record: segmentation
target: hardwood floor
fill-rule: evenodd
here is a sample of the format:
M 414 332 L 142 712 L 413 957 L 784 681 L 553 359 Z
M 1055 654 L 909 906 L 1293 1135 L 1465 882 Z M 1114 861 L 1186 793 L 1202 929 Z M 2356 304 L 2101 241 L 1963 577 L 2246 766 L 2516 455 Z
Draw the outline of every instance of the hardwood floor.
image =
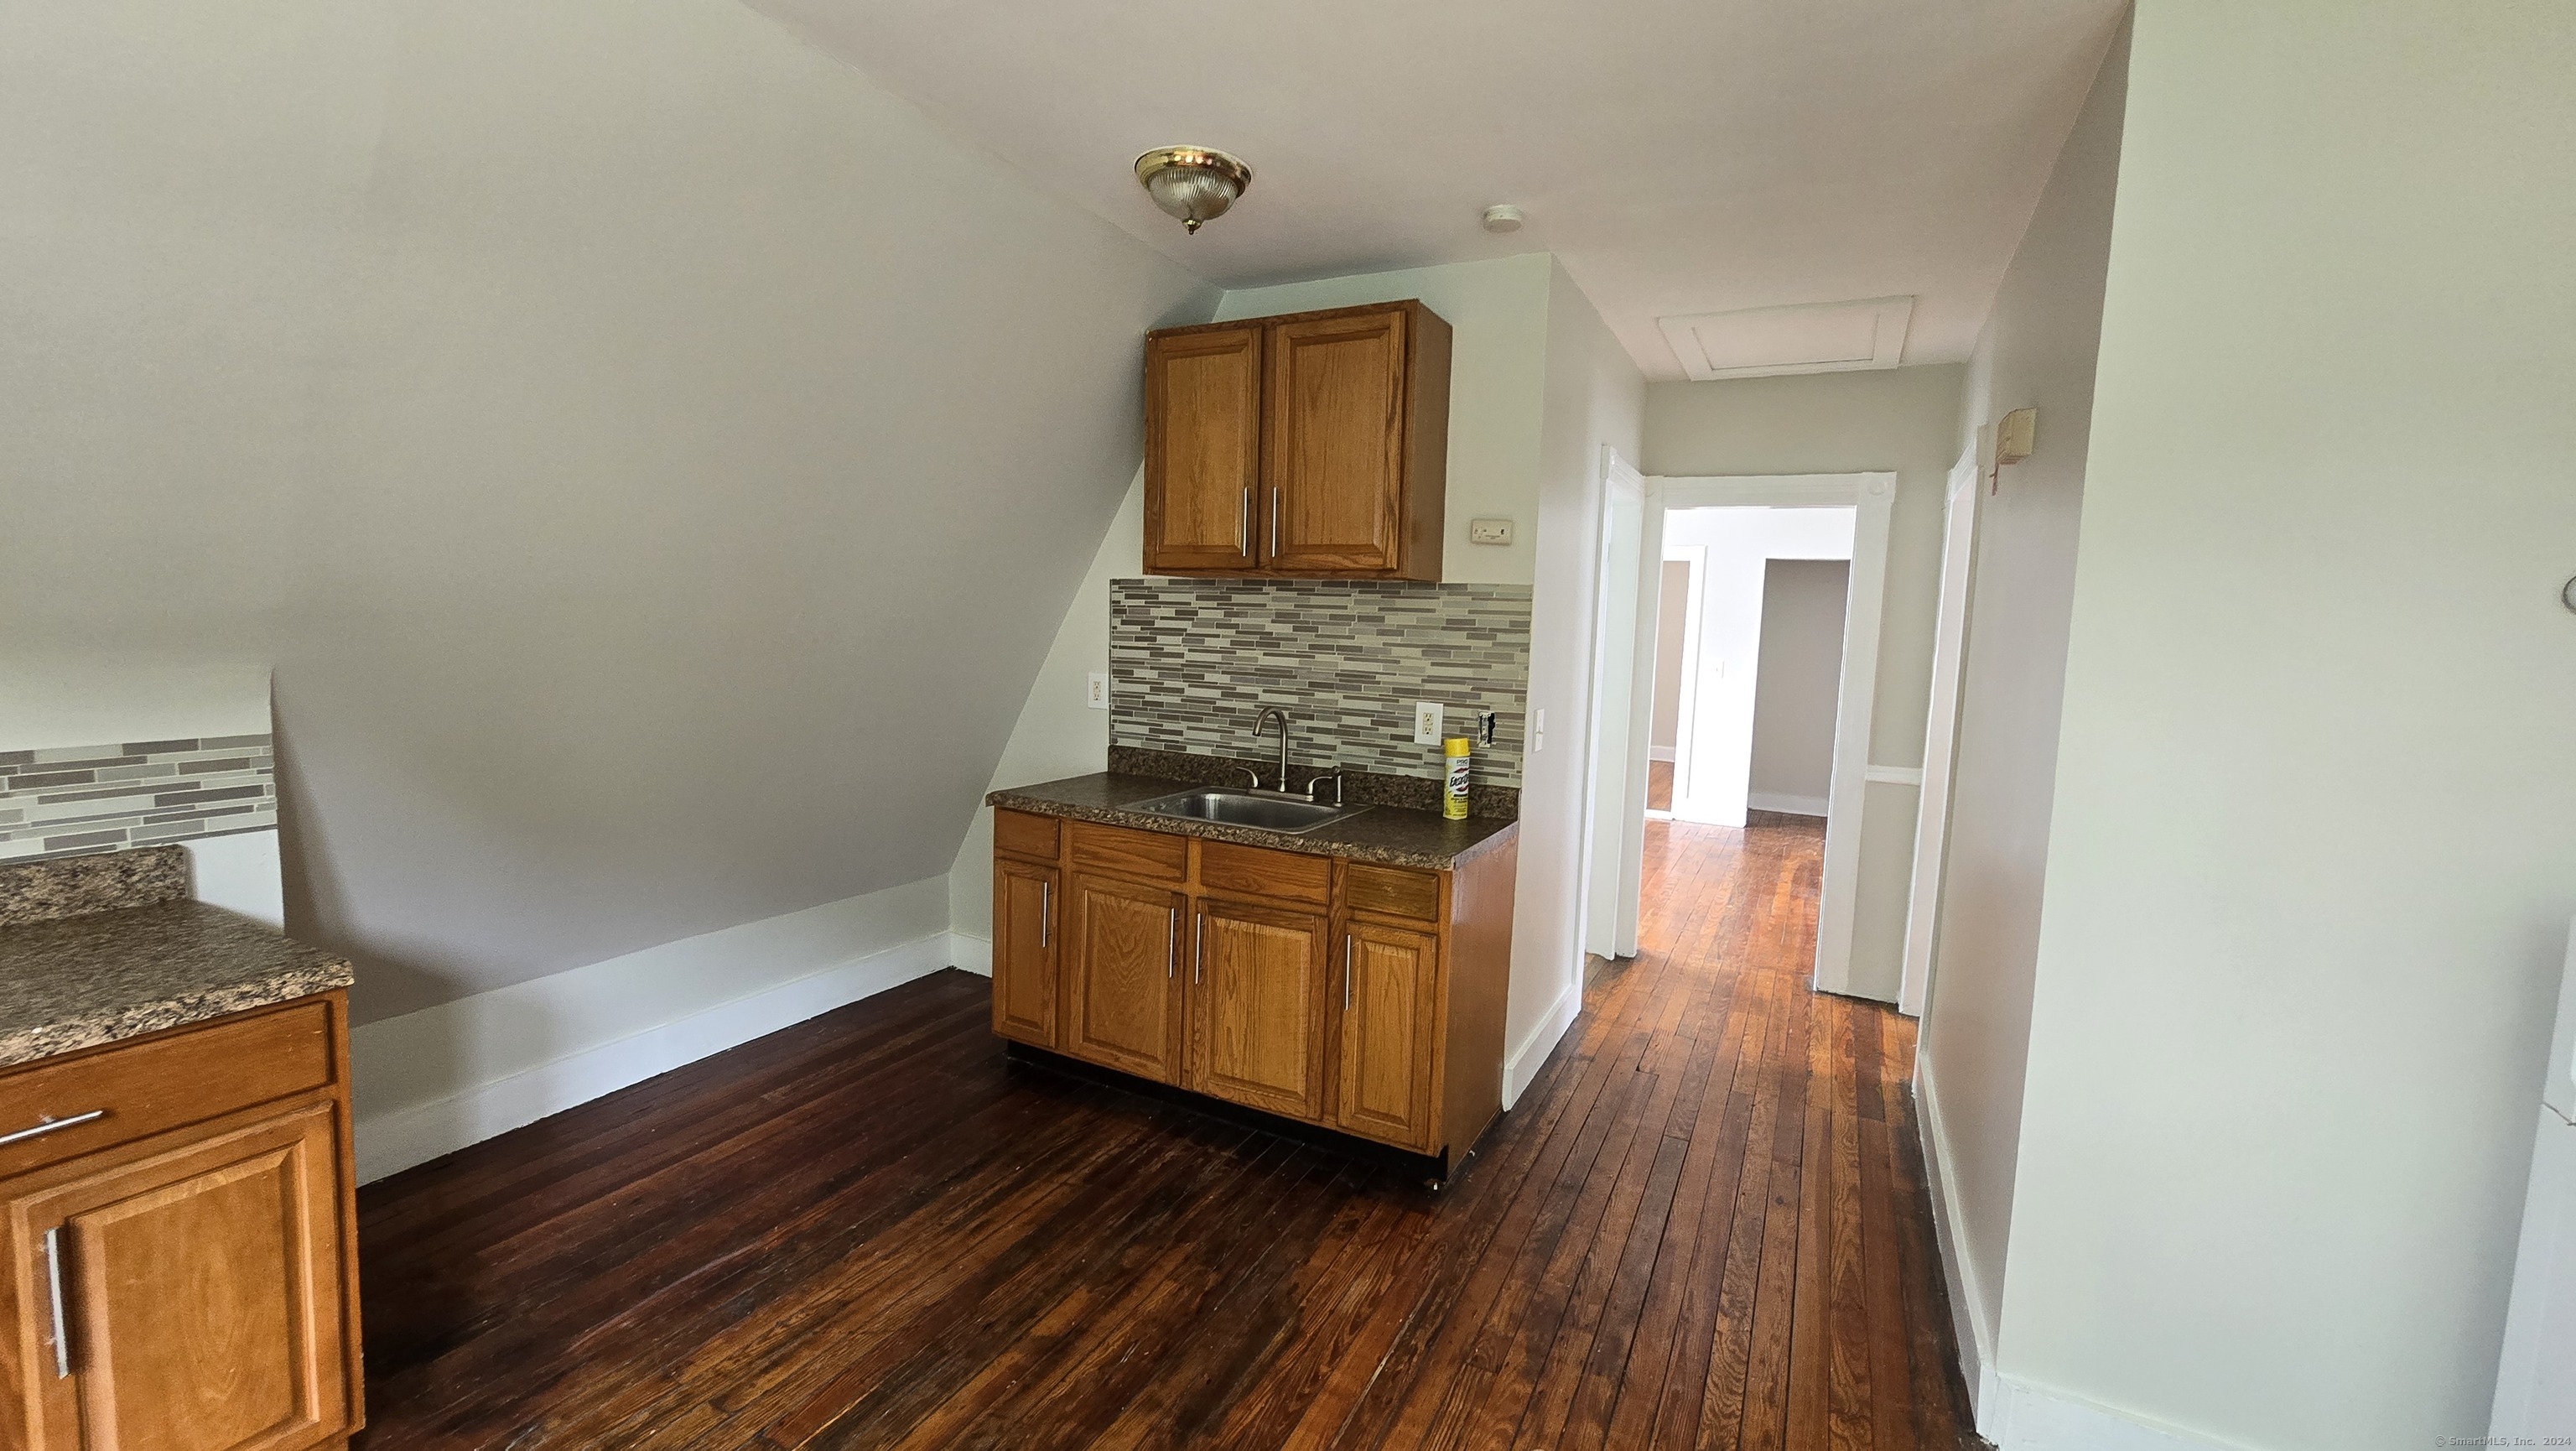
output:
M 919 981 L 369 1187 L 361 1195 L 371 1451 L 437 1447 L 1781 1447 L 1956 1448 L 1964 1419 L 1906 1089 L 1913 1028 L 1890 1010 L 1807 991 L 1821 833 L 1815 827 L 1713 828 L 1651 826 L 1644 955 L 1596 971 L 1585 1017 L 1460 1177 L 1438 1194 L 1336 1154 L 1005 1061 L 986 1028 L 986 980 L 953 971 Z
M 1653 810 L 1670 811 L 1673 805 L 1675 762 L 1656 760 L 1649 763 L 1648 807 Z

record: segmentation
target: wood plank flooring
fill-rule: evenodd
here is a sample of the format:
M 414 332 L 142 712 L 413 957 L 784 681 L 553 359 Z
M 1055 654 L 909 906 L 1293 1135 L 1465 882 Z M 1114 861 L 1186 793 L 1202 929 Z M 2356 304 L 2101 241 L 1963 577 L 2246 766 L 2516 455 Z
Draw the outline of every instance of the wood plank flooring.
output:
M 927 1447 L 1958 1448 L 1964 1418 L 1907 1093 L 1913 1028 L 1890 1010 L 1808 991 L 1821 834 L 1814 826 L 1722 828 L 1651 825 L 1642 956 L 1594 968 L 1585 1017 L 1461 1176 L 1439 1194 L 1325 1150 L 1004 1060 L 986 1025 L 986 981 L 954 971 L 922 980 L 371 1186 L 360 1194 L 371 1451 L 477 1447 Z

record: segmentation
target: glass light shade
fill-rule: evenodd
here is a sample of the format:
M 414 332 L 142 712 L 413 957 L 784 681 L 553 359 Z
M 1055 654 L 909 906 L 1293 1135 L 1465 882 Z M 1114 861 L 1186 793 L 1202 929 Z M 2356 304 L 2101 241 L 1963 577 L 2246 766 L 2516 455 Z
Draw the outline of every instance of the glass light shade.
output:
M 1181 221 L 1192 234 L 1205 222 L 1222 215 L 1248 186 L 1251 174 L 1248 166 L 1226 153 L 1198 147 L 1166 147 L 1140 155 L 1135 168 L 1139 180 L 1160 209 Z

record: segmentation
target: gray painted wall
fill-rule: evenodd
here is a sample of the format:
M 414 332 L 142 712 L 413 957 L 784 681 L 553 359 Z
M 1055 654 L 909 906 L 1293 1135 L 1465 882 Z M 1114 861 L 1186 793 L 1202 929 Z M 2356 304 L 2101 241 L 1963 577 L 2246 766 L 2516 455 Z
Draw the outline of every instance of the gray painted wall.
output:
M 0 504 L 14 536 L 0 583 L 0 670 L 15 690 L 66 680 L 48 661 L 273 660 L 291 929 L 359 956 L 358 1015 L 379 1018 L 684 937 L 944 873 L 1086 560 L 1063 541 L 1099 538 L 1137 467 L 1139 333 L 1210 313 L 1216 292 L 736 4 L 352 0 L 108 1 L 13 9 L 0 53 L 0 316 Z
M 2058 722 L 2125 90 L 2126 41 L 2108 57 L 2005 277 L 1969 376 L 1961 441 L 2012 407 L 2040 409 L 2038 448 L 2025 463 L 2004 467 L 2000 483 L 1981 502 L 1979 546 L 1964 664 L 1938 943 L 1919 1056 L 1955 1196 L 1947 1204 L 1968 1310 L 1990 1354 L 2002 1317 L 2005 1259 L 2011 1227 L 2041 901 L 2051 817 Z
M 2072 605 L 2002 1336 L 2005 1371 L 2232 1445 L 2284 1451 L 2402 1451 L 2486 1426 L 2556 988 L 2576 899 L 2576 621 L 2558 597 L 2576 562 L 2576 85 L 2576 9 L 2560 4 L 2210 6 L 2153 2 L 2137 7 Z
M 1825 799 L 1831 784 L 1833 732 L 1839 693 L 1843 632 L 1850 574 L 1849 561 L 1773 559 L 1766 563 L 1752 733 L 1749 790 L 1755 796 Z

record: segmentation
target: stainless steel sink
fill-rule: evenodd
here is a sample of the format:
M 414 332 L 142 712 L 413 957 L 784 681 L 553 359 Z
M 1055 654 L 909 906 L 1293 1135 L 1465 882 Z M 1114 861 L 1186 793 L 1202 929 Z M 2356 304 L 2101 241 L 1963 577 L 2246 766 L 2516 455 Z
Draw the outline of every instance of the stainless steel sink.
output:
M 1341 807 L 1318 804 L 1298 796 L 1271 792 L 1217 788 L 1199 788 L 1135 804 L 1133 809 L 1164 816 L 1260 829 L 1285 834 L 1298 834 L 1366 812 L 1367 806 Z

